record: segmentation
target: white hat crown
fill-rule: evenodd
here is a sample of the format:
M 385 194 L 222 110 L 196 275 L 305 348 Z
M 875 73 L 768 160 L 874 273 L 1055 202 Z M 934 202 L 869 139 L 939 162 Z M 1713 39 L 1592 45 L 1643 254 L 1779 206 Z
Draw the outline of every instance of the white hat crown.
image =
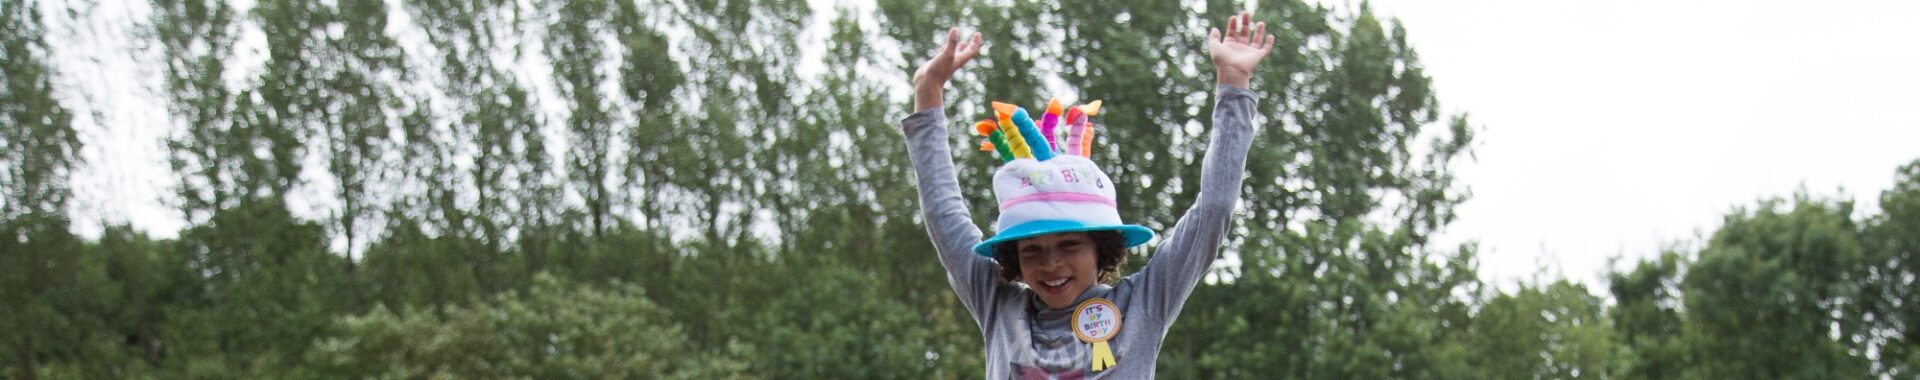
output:
M 1128 241 L 1128 246 L 1143 244 L 1153 237 L 1152 231 L 1140 226 L 1124 224 L 1119 217 L 1113 181 L 1090 159 L 1094 130 L 1087 116 L 1098 115 L 1100 101 L 1067 109 L 1054 99 L 1037 126 L 1025 109 L 1007 103 L 993 102 L 998 122 L 986 119 L 976 124 L 976 131 L 988 139 L 981 144 L 981 150 L 996 152 L 1005 164 L 994 174 L 993 183 L 1000 213 L 994 227 L 997 235 L 973 247 L 976 253 L 991 257 L 994 245 L 1034 236 L 1068 232 L 1113 231 L 1121 233 Z M 1056 126 L 1065 126 L 1064 130 L 1056 131 Z
M 1055 157 L 1051 160 L 1017 159 L 1004 165 L 996 172 L 993 182 L 1000 213 L 995 226 L 999 229 L 1038 220 L 1071 220 L 1093 225 L 1121 225 L 1114 189 L 1110 178 L 1086 157 L 1068 155 Z

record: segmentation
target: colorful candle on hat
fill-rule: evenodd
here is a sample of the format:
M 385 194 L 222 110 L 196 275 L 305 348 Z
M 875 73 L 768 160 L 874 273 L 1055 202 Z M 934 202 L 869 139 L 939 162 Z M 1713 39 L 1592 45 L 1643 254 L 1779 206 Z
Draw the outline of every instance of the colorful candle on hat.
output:
M 1041 120 L 1041 124 L 1040 131 L 1046 138 L 1052 152 L 1060 152 L 1061 145 L 1056 140 L 1056 136 L 1055 128 L 1062 113 L 1062 107 L 1057 98 L 1049 100 L 1047 108 Z
M 1070 138 L 1068 144 L 1079 145 L 1078 153 L 1084 157 L 1091 157 L 1091 150 L 1094 132 L 1092 123 L 1089 117 L 1098 115 L 1102 103 L 1100 100 L 1096 100 L 1091 103 L 1075 107 L 1074 112 L 1082 114 L 1082 122 L 1074 127 L 1075 130 L 1082 130 L 1078 139 Z
M 1085 129 L 1086 118 L 1079 106 L 1068 108 L 1065 118 L 1067 129 L 1066 136 L 1062 144 L 1064 153 L 1070 155 L 1080 155 L 1081 147 L 1081 136 Z
M 1018 128 L 1019 132 L 1024 136 L 1042 136 L 1041 132 L 1035 125 L 1028 112 L 1023 108 L 1016 107 L 1011 120 Z M 1053 152 L 1043 145 L 1031 150 L 1031 154 L 1036 160 L 1043 161 L 1050 160 L 1053 156 Z M 1042 140 L 1029 140 L 1027 144 L 1032 144 Z
M 1013 123 L 1012 116 L 1019 108 L 1011 104 L 999 102 L 992 103 L 999 121 L 998 126 L 1007 143 L 1007 147 L 1016 158 L 1035 158 L 1034 154 L 1023 137 L 1020 129 Z
M 1003 162 L 1010 161 L 1015 157 L 1008 148 L 1008 144 L 1001 132 L 991 120 L 982 120 L 976 124 L 976 132 L 984 136 L 988 136 L 989 141 L 983 143 L 982 150 L 985 151 L 989 150 L 996 151 Z

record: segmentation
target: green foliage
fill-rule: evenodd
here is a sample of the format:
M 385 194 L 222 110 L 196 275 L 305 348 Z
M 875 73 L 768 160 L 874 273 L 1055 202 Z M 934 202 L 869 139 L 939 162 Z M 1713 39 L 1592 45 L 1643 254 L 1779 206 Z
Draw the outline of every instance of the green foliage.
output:
M 616 166 L 612 160 L 611 145 L 617 141 L 611 111 L 600 88 L 608 77 L 601 67 L 605 55 L 600 40 L 608 24 L 609 4 L 601 1 L 588 0 L 560 2 L 554 11 L 545 43 L 547 56 L 552 63 L 556 88 L 569 101 L 570 114 L 567 120 L 568 141 L 572 147 L 567 153 L 568 182 L 584 200 L 593 236 L 601 237 L 612 222 L 612 173 Z
M 388 228 L 385 236 L 368 249 L 358 275 L 365 285 L 364 290 L 376 304 L 398 307 L 432 306 L 450 303 L 458 304 L 483 295 L 479 287 L 481 273 L 466 263 L 466 253 L 484 250 L 479 242 L 454 236 L 430 236 L 417 223 L 401 220 Z
M 229 105 L 233 95 L 221 76 L 227 71 L 225 62 L 231 58 L 236 10 L 224 0 L 154 0 L 151 23 L 154 37 L 160 47 L 166 71 L 166 87 L 173 121 L 182 125 L 167 141 L 170 165 L 182 179 L 176 190 L 178 205 L 188 220 L 200 220 L 216 209 L 230 206 L 237 178 L 221 172 L 234 166 L 234 159 L 253 156 L 253 150 L 241 151 L 239 142 L 220 144 L 213 141 L 228 133 L 223 127 L 235 110 Z
M 86 256 L 82 241 L 67 230 L 69 222 L 60 216 L 35 213 L 9 218 L 0 222 L 0 266 L 7 269 L 0 272 L 0 304 L 7 305 L 7 312 L 0 315 L 0 351 L 6 353 L 6 366 L 12 377 L 32 379 L 43 364 L 109 362 L 113 358 L 100 352 L 112 338 L 106 334 L 105 321 L 96 317 L 112 307 L 102 300 L 102 279 L 101 263 Z M 105 375 L 96 368 L 80 373 Z
M 1778 199 L 1762 202 L 1756 210 L 1731 213 L 1705 247 L 1682 281 L 1684 303 L 1688 311 L 1684 331 L 1693 360 L 1687 372 L 1695 378 L 1866 378 L 1871 364 L 1864 351 L 1865 321 L 1858 310 L 1861 279 L 1869 266 L 1858 238 L 1858 227 L 1852 219 L 1852 202 L 1830 202 L 1797 196 L 1790 209 L 1782 210 Z
M 782 271 L 790 274 L 759 284 L 772 293 L 765 308 L 782 312 L 755 313 L 739 326 L 751 326 L 746 338 L 756 350 L 750 369 L 772 378 L 944 378 L 980 376 L 977 361 L 962 361 L 950 341 L 964 333 L 941 328 L 943 322 L 971 325 L 970 319 L 965 316 L 918 307 L 891 294 L 895 289 L 869 271 L 846 260 L 795 260 L 807 266 Z
M 102 341 L 114 343 L 116 351 L 125 355 L 116 367 L 115 373 L 134 373 L 162 365 L 169 344 L 186 336 L 161 336 L 169 322 L 169 308 L 182 302 L 197 284 L 198 278 L 191 272 L 172 241 L 156 241 L 126 225 L 107 227 L 97 244 L 90 245 L 90 258 L 102 261 L 105 277 L 100 301 L 114 307 L 101 314 L 111 333 Z
M 579 286 L 543 274 L 534 276 L 532 286 L 525 292 L 509 291 L 468 308 L 459 306 L 410 308 L 397 312 L 381 306 L 364 315 L 344 317 L 338 322 L 343 333 L 318 345 L 309 360 L 332 375 L 357 378 L 464 378 L 587 379 L 622 378 L 677 379 L 744 378 L 742 357 L 690 354 L 681 328 L 671 320 L 669 311 L 648 301 L 642 289 L 631 285 Z
M 339 204 L 333 215 L 332 234 L 343 238 L 350 261 L 356 258 L 366 230 L 382 205 L 380 197 L 373 196 L 378 182 L 390 169 L 386 163 L 404 98 L 396 94 L 395 86 L 382 78 L 406 78 L 403 55 L 395 40 L 386 35 L 389 15 L 384 0 L 347 0 L 338 2 L 332 9 L 323 9 L 327 28 L 339 28 L 340 34 L 326 39 L 317 60 L 322 64 L 316 97 L 321 101 L 314 109 L 306 110 L 310 118 L 318 121 L 319 140 L 323 142 L 327 171 L 333 178 L 337 189 L 332 196 Z
M 1624 358 L 1618 373 L 1627 378 L 1660 379 L 1679 379 L 1687 366 L 1687 351 L 1681 336 L 1684 317 L 1679 309 L 1680 305 L 1679 273 L 1683 258 L 1681 253 L 1669 251 L 1656 258 L 1639 262 L 1628 271 L 1611 273 L 1609 277 L 1611 294 L 1616 304 L 1608 311 L 1615 326 L 1616 340 L 1630 356 Z
M 524 285 L 530 272 L 519 270 L 527 262 L 523 256 L 511 254 L 511 246 L 529 231 L 539 231 L 561 223 L 559 198 L 537 103 L 522 82 L 497 62 L 496 51 L 515 54 L 511 32 L 524 25 L 513 2 L 493 1 L 454 2 L 426 1 L 404 3 L 413 20 L 425 29 L 427 40 L 438 50 L 436 58 L 443 64 L 433 81 L 438 96 L 449 100 L 456 111 L 454 115 L 435 115 L 418 108 L 416 119 L 408 121 L 409 139 L 422 139 L 415 151 L 436 158 L 438 168 L 418 176 L 428 184 L 428 212 L 436 215 L 433 232 L 481 243 L 462 253 L 482 292 L 493 293 Z M 470 205 L 461 199 L 472 196 Z
M 0 5 L 0 306 L 0 351 L 4 377 L 33 378 L 41 371 L 60 372 L 58 365 L 42 369 L 41 362 L 68 363 L 111 360 L 100 352 L 104 320 L 89 317 L 111 307 L 101 302 L 102 263 L 85 255 L 83 242 L 71 232 L 67 209 L 72 194 L 68 179 L 79 163 L 80 138 L 72 125 L 72 115 L 55 94 L 48 50 L 37 2 L 10 2 Z M 90 368 L 70 373 L 79 377 L 112 375 Z
M 1562 280 L 1545 286 L 1524 285 L 1513 294 L 1500 294 L 1487 301 L 1473 320 L 1471 344 L 1474 349 L 1468 363 L 1482 377 L 1512 379 L 1529 378 L 1544 379 L 1610 378 L 1616 376 L 1614 357 L 1617 353 L 1614 332 L 1601 298 L 1590 293 L 1584 286 Z
M 67 176 L 79 164 L 80 138 L 72 126 L 72 115 L 55 96 L 44 33 L 36 2 L 12 2 L 0 6 L 0 75 L 0 127 L 0 166 L 6 171 L 0 177 L 0 196 L 4 196 L 4 204 L 0 206 L 0 218 L 10 218 L 26 214 L 63 214 L 71 192 L 67 184 Z
M 1920 284 L 1915 283 L 1920 280 L 1920 159 L 1898 168 L 1894 185 L 1879 196 L 1879 203 L 1882 213 L 1869 221 L 1862 239 L 1873 266 L 1861 284 L 1865 307 L 1873 318 L 1870 325 L 1877 331 L 1888 332 L 1874 338 L 1886 340 L 1880 351 L 1879 373 L 1891 377 L 1920 375 Z
M 681 105 L 676 100 L 679 89 L 686 81 L 686 75 L 672 57 L 666 36 L 651 26 L 669 12 L 660 11 L 667 5 L 651 2 L 618 1 L 612 23 L 624 48 L 619 76 L 621 92 L 630 103 L 633 126 L 625 141 L 627 150 L 625 163 L 620 168 L 626 179 L 625 188 L 637 190 L 641 193 L 628 199 L 634 202 L 643 225 L 649 229 L 661 227 L 660 221 L 666 216 L 668 203 L 662 201 L 671 171 L 669 157 L 676 153 L 673 148 L 683 132 L 679 127 L 679 118 L 661 116 L 675 114 Z
M 182 231 L 175 255 L 184 256 L 186 269 L 200 278 L 167 310 L 171 321 L 163 336 L 189 337 L 168 345 L 170 359 L 183 361 L 188 373 L 194 377 L 219 373 L 218 377 L 283 377 L 297 374 L 300 356 L 312 345 L 329 334 L 331 319 L 348 309 L 344 259 L 327 251 L 323 226 L 295 219 L 278 200 L 263 200 L 216 212 L 208 222 Z

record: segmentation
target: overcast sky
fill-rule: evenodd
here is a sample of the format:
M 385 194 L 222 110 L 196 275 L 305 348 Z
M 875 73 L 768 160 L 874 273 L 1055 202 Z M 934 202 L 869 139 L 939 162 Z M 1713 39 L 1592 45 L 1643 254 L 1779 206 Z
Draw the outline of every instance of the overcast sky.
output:
M 1476 162 L 1461 168 L 1474 193 L 1448 238 L 1482 242 L 1482 278 L 1508 280 L 1528 278 L 1544 263 L 1550 276 L 1599 281 L 1610 256 L 1635 258 L 1657 253 L 1664 243 L 1700 241 L 1729 211 L 1767 197 L 1789 197 L 1803 186 L 1810 194 L 1858 199 L 1866 210 L 1878 210 L 1872 199 L 1891 184 L 1895 167 L 1920 158 L 1920 26 L 1920 1 L 1691 1 L 1388 0 L 1371 2 L 1380 15 L 1400 18 L 1434 81 L 1443 110 L 1470 113 L 1472 122 L 1481 128 Z
M 1548 278 L 1566 277 L 1597 284 L 1610 256 L 1641 257 L 1657 252 L 1663 244 L 1695 242 L 1729 211 L 1765 197 L 1790 196 L 1801 187 L 1819 196 L 1843 196 L 1861 201 L 1863 214 L 1876 208 L 1871 200 L 1890 184 L 1895 167 L 1920 158 L 1920 26 L 1920 2 L 1412 0 L 1372 2 L 1379 15 L 1400 18 L 1434 81 L 1444 111 L 1470 113 L 1479 131 L 1476 160 L 1461 166 L 1462 178 L 1475 192 L 1445 239 L 1481 243 L 1481 277 L 1507 284 L 1549 267 Z M 162 74 L 161 68 L 133 65 L 128 52 L 138 50 L 131 21 L 147 17 L 144 1 L 73 2 L 89 25 L 75 25 L 60 12 L 46 12 L 63 87 L 86 90 L 62 95 L 78 113 L 89 164 L 76 179 L 79 232 L 95 237 L 100 221 L 128 221 L 158 236 L 171 237 L 184 225 L 163 198 L 172 182 L 159 143 L 168 125 L 161 95 L 138 80 Z M 1345 10 L 1354 3 L 1324 2 Z

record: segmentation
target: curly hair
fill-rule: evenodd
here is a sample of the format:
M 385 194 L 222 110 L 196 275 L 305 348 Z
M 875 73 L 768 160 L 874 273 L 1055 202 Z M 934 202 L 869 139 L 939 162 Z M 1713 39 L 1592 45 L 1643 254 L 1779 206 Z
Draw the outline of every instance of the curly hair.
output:
M 1090 231 L 1085 234 L 1094 242 L 1097 259 L 1096 268 L 1098 283 L 1108 283 L 1118 276 L 1119 268 L 1127 262 L 1128 258 L 1126 240 L 1120 233 L 1113 231 Z M 1020 267 L 1017 240 L 993 246 L 993 257 L 999 265 L 999 277 L 1003 282 L 1018 282 L 1022 275 Z

